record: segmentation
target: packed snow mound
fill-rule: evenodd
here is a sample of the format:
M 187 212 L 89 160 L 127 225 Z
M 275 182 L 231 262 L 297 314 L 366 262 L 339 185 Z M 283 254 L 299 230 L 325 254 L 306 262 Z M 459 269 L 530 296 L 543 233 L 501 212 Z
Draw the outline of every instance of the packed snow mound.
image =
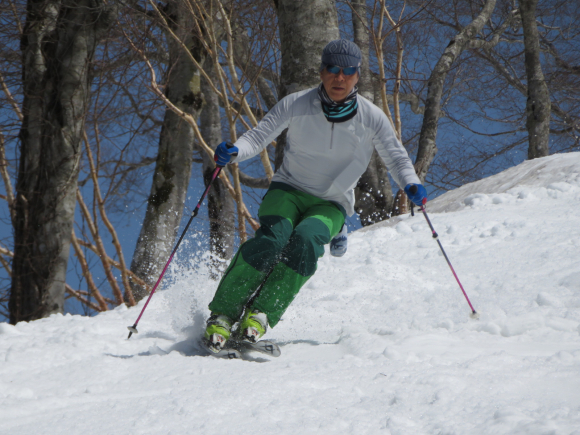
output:
M 490 204 L 517 203 L 524 205 L 527 199 L 535 198 L 539 200 L 546 197 L 567 197 L 578 198 L 580 191 L 580 153 L 566 153 L 527 161 L 493 176 L 474 182 L 470 183 L 448 192 L 428 202 L 426 206 L 427 213 L 442 213 L 458 211 L 468 207 L 474 209 Z M 400 216 L 363 228 L 359 232 L 373 231 L 378 227 L 392 227 L 408 217 Z
M 532 434 L 580 435 L 580 310 L 580 154 L 574 153 L 534 160 L 449 193 L 427 204 L 430 217 L 462 284 L 481 317 L 478 321 L 469 319 L 470 310 L 422 215 L 408 215 L 349 234 L 349 250 L 341 259 L 326 255 L 320 260 L 316 275 L 308 281 L 277 327 L 265 336 L 281 345 L 282 357 L 274 359 L 252 354 L 248 361 L 217 360 L 205 355 L 198 343 L 217 283 L 209 278 L 205 254 L 195 258 L 176 258 L 162 290 L 154 295 L 139 325 L 139 333 L 128 340 L 126 327 L 133 324 L 145 302 L 127 310 L 124 306 L 91 318 L 66 315 L 15 325 L 0 324 L 0 433 L 14 434 L 212 434 L 230 429 L 238 433 L 315 434 Z
M 509 200 L 513 197 L 524 200 L 528 195 L 551 196 L 556 196 L 566 193 L 574 192 L 578 193 L 580 186 L 580 153 L 560 154 L 526 161 L 515 167 L 506 170 L 501 173 L 476 182 L 470 183 L 440 196 L 427 204 L 430 212 L 447 212 L 459 210 L 467 206 L 473 206 L 480 202 L 489 200 L 497 203 Z

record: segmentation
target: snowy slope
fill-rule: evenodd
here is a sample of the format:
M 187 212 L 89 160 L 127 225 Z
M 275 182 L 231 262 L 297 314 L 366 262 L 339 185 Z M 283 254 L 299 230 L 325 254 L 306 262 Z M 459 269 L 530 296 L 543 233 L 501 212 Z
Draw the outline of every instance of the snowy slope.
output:
M 0 323 L 0 434 L 209 434 L 230 432 L 248 434 L 580 434 L 580 153 L 538 159 L 448 193 L 428 204 L 428 213 L 467 293 L 481 317 L 478 321 L 469 319 L 470 310 L 422 216 L 408 216 L 350 234 L 348 254 L 338 259 L 327 255 L 320 261 L 318 273 L 308 282 L 279 325 L 266 336 L 282 345 L 282 357 L 270 360 L 257 354 L 253 361 L 225 361 L 203 356 L 196 344 L 216 284 L 208 279 L 205 270 L 192 267 L 201 259 L 190 259 L 191 268 L 175 267 L 165 289 L 154 296 L 139 326 L 140 333 L 127 340 L 127 326 L 133 324 L 142 306 L 130 309 L 122 308 L 90 318 L 66 315 L 13 326 Z

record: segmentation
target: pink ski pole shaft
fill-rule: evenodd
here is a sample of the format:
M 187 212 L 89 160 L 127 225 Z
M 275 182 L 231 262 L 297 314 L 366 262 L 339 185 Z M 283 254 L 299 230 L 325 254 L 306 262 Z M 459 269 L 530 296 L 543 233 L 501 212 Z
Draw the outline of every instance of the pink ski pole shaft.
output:
M 434 238 L 437 242 L 458 284 L 463 293 L 464 296 L 472 311 L 470 316 L 473 318 L 478 318 L 479 316 L 473 307 L 451 263 L 438 237 L 438 235 L 433 226 L 426 212 L 424 205 L 419 207 L 423 213 L 428 224 L 432 232 Z
M 185 228 L 169 257 L 169 258 L 158 279 L 150 293 L 148 298 L 135 323 L 133 326 L 128 326 L 129 331 L 128 340 L 133 333 L 138 333 L 137 326 L 141 318 L 151 299 L 162 279 L 178 248 L 184 237 L 193 219 L 197 216 L 199 209 L 207 194 L 212 184 L 219 174 L 222 168 L 221 166 L 216 166 L 211 179 L 193 212 Z

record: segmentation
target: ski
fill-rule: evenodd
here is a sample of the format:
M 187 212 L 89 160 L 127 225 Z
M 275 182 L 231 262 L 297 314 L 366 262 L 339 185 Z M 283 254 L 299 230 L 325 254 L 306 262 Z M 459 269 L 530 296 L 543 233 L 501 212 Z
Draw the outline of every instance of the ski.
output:
M 202 345 L 209 355 L 217 358 L 226 359 L 242 359 L 242 355 L 240 350 L 229 347 L 224 348 L 217 352 L 212 351 L 207 344 L 206 340 L 202 338 L 201 343 Z
M 235 349 L 229 348 L 225 348 L 216 353 L 210 351 L 212 357 L 213 356 L 218 358 L 227 359 L 242 359 L 242 355 L 241 352 Z
M 209 347 L 205 339 L 201 340 L 202 345 L 209 355 L 219 358 L 226 359 L 243 359 L 243 354 L 250 351 L 254 351 L 274 357 L 278 357 L 282 354 L 280 348 L 277 344 L 267 340 L 260 340 L 255 343 L 235 339 L 231 338 L 226 344 L 226 347 L 217 352 L 212 351 Z
M 260 340 L 254 343 L 242 340 L 234 340 L 231 344 L 231 348 L 239 349 L 242 353 L 245 351 L 255 351 L 274 357 L 279 357 L 281 353 L 280 347 L 275 343 L 268 340 Z

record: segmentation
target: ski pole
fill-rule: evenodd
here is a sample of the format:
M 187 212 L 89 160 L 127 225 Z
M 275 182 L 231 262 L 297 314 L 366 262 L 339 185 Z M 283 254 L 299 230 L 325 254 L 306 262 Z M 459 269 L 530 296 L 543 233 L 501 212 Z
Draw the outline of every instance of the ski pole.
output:
M 425 205 L 421 205 L 419 208 L 422 212 L 432 232 L 432 236 L 437 242 L 459 286 L 462 291 L 465 298 L 468 304 L 472 311 L 470 317 L 474 319 L 479 319 L 479 314 L 475 310 L 472 305 L 451 263 L 438 237 L 438 235 L 433 226 L 426 212 Z M 417 186 L 411 186 L 411 192 L 413 195 L 417 190 Z
M 197 205 L 193 211 L 191 216 L 185 228 L 169 257 L 169 258 L 158 279 L 150 293 L 148 298 L 135 323 L 133 326 L 128 326 L 129 331 L 128 340 L 133 333 L 138 333 L 137 326 L 145 310 L 162 279 L 177 250 L 189 227 L 193 219 L 197 216 L 199 209 L 207 194 L 212 184 L 219 174 L 223 166 L 216 166 L 210 181 L 207 186 Z

